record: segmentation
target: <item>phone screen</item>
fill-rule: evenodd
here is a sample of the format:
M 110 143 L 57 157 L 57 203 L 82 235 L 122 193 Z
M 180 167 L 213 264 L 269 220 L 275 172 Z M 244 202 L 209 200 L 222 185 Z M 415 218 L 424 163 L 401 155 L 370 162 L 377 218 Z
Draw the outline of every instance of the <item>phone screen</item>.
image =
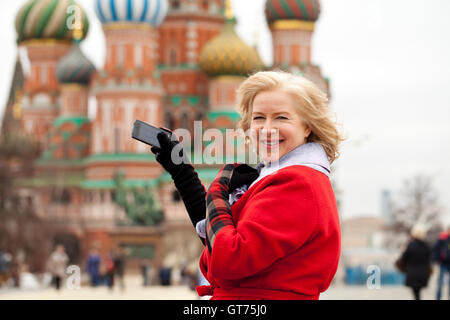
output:
M 171 134 L 170 132 L 164 129 L 155 127 L 144 122 L 139 120 L 136 120 L 133 125 L 132 138 L 152 146 L 161 148 L 159 142 L 157 138 L 158 133 L 163 132 L 170 136 Z

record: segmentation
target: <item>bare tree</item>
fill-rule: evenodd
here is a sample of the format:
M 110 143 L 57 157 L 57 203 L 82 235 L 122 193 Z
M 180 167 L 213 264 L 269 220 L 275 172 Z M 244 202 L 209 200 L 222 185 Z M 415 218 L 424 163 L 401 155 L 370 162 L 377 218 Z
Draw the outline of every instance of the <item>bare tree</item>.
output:
M 428 230 L 433 232 L 441 228 L 441 216 L 443 209 L 439 202 L 439 195 L 433 185 L 433 177 L 424 175 L 419 175 L 405 180 L 401 188 L 398 192 L 392 203 L 392 224 L 389 226 L 388 231 L 392 237 L 388 237 L 390 244 L 395 246 L 397 241 L 393 238 L 403 241 L 408 238 L 411 230 L 417 224 L 423 224 Z
M 29 196 L 24 194 L 22 189 L 19 185 L 19 180 L 24 177 L 31 175 L 33 162 L 38 155 L 38 147 L 35 142 L 25 135 L 14 133 L 4 133 L 0 138 L 0 246 L 14 253 L 23 251 L 27 257 L 27 263 L 34 267 L 34 261 L 38 258 L 42 237 L 44 232 L 42 223 L 35 213 L 33 199 Z

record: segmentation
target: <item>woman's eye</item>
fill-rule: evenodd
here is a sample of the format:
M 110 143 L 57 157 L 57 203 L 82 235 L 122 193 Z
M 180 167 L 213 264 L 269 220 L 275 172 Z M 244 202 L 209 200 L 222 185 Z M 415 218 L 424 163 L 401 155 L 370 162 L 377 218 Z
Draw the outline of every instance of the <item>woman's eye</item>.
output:
M 277 119 L 285 120 L 288 119 L 287 117 L 283 116 L 278 116 Z
M 260 120 L 265 119 L 261 116 L 256 116 L 252 118 L 254 119 L 252 120 Z

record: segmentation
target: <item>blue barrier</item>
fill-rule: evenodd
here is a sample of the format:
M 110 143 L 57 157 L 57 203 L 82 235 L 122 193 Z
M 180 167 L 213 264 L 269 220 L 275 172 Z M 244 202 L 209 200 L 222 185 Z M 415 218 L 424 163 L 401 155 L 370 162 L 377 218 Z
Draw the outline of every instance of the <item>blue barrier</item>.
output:
M 361 266 L 354 267 L 346 267 L 345 272 L 345 283 L 348 285 L 366 285 L 368 279 L 371 275 L 371 273 L 367 273 L 365 268 Z M 405 275 L 395 270 L 385 270 L 381 269 L 381 275 L 380 279 L 381 285 L 400 285 L 404 284 Z

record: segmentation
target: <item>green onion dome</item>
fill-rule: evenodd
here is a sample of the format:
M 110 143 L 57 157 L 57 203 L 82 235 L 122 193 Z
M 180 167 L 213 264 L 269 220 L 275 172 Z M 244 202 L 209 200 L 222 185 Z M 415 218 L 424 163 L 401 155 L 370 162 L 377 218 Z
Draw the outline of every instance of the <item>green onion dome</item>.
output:
M 73 0 L 29 0 L 20 8 L 15 20 L 15 24 L 17 35 L 17 43 L 27 40 L 34 39 L 64 39 L 71 40 L 73 31 L 76 25 L 82 23 L 82 33 L 85 37 L 89 28 L 89 22 L 86 14 L 82 8 Z
M 266 0 L 265 11 L 266 18 L 269 24 L 277 20 L 301 20 L 305 21 L 314 22 L 319 18 L 320 12 L 320 4 L 319 0 Z
M 56 73 L 58 81 L 62 83 L 68 83 L 89 84 L 92 75 L 95 70 L 95 67 L 92 63 L 83 53 L 78 43 L 74 43 L 72 48 L 58 63 L 56 69 Z

